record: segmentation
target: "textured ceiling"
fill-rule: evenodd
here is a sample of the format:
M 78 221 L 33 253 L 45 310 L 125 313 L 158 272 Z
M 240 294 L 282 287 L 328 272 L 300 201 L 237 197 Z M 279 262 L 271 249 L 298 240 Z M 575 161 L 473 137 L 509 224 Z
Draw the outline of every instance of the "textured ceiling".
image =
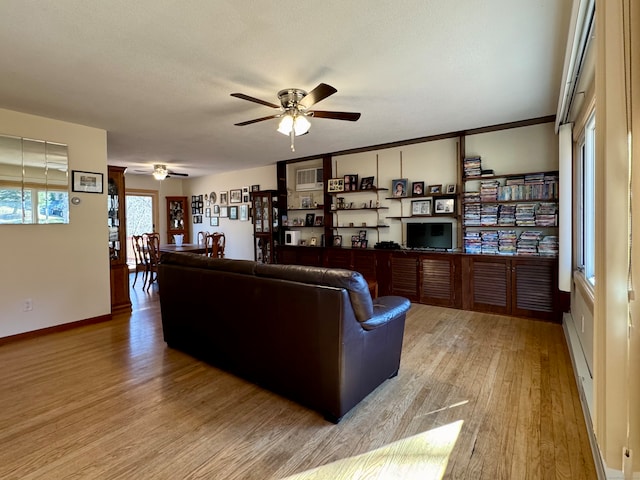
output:
M 400 0 L 393 2 L 374 0 L 325 1 L 171 0 L 3 0 L 0 21 L 0 107 L 96 127 L 108 130 L 108 163 L 140 168 L 158 163 L 195 175 L 250 168 L 285 160 L 554 114 L 556 109 L 572 0 Z M 313 118 L 310 134 L 296 138 L 296 152 L 290 152 L 288 138 L 276 132 L 277 119 L 237 128 L 234 123 L 274 114 L 271 108 L 231 97 L 235 91 L 276 103 L 279 89 L 294 87 L 309 91 L 322 81 L 335 87 L 339 92 L 317 104 L 316 109 L 362 112 L 357 123 Z

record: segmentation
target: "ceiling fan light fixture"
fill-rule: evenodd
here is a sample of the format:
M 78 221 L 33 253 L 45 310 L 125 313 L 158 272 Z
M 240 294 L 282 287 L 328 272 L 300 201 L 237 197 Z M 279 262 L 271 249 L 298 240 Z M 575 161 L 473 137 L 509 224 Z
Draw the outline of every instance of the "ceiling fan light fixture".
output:
M 308 132 L 311 126 L 311 124 L 308 120 L 304 115 L 295 115 L 288 113 L 284 115 L 279 123 L 277 131 L 282 134 L 289 136 L 292 131 L 294 132 L 295 136 L 299 136 L 304 134 Z
M 153 177 L 157 180 L 163 180 L 167 177 L 168 173 L 168 171 L 165 165 L 157 164 L 155 165 L 154 166 Z

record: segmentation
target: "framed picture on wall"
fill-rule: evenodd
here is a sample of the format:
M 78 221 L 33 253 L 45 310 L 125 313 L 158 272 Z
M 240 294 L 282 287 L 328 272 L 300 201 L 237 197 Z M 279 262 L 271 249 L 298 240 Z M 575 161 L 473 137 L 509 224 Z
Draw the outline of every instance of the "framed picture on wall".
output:
M 219 217 L 215 216 L 217 217 L 211 217 L 210 220 L 210 226 L 216 227 L 219 226 Z
M 238 220 L 238 206 L 233 206 L 229 207 L 229 219 L 232 220 Z
M 239 220 L 242 221 L 248 221 L 249 217 L 249 206 L 246 204 L 244 204 L 239 206 Z
M 103 173 L 96 173 L 73 170 L 72 173 L 72 191 L 77 192 L 92 193 L 96 193 L 100 194 L 103 193 Z
M 242 190 L 240 189 L 234 189 L 229 192 L 230 203 L 241 203 L 242 201 Z

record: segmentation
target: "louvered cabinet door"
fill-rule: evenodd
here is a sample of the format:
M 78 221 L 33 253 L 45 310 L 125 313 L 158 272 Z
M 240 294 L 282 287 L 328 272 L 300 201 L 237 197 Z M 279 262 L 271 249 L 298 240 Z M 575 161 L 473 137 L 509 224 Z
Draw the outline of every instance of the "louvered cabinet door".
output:
M 326 248 L 325 259 L 324 266 L 332 268 L 352 269 L 352 258 L 351 249 L 333 248 Z
M 417 255 L 405 254 L 394 254 L 391 258 L 391 294 L 405 297 L 412 301 L 419 302 L 418 273 L 419 259 Z
M 470 276 L 469 283 L 471 299 L 471 310 L 503 314 L 509 314 L 511 309 L 511 272 L 509 259 L 489 257 L 485 258 L 478 256 L 471 259 L 469 272 Z
M 456 264 L 456 257 L 452 256 L 441 255 L 439 256 L 427 256 L 421 257 L 421 276 L 420 303 L 450 307 L 458 307 L 456 291 L 456 275 L 459 269 Z
M 512 258 L 512 289 L 513 293 L 512 304 L 512 315 L 549 319 L 554 321 L 557 316 L 554 312 L 555 308 L 555 293 L 557 289 L 557 260 L 541 258 Z

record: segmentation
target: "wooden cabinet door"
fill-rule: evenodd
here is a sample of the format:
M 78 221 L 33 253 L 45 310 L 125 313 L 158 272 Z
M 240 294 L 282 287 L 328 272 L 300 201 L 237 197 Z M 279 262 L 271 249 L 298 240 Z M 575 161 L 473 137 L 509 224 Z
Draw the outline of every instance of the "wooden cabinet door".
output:
M 191 243 L 190 232 L 189 206 L 187 202 L 187 197 L 183 196 L 166 196 L 167 220 L 167 243 L 175 244 L 174 235 L 179 234 L 184 235 L 183 240 L 184 243 Z
M 377 262 L 375 252 L 368 250 L 359 250 L 355 249 L 352 251 L 353 259 L 353 270 L 354 270 L 362 274 L 365 279 L 370 282 L 377 281 Z
M 554 314 L 555 306 L 555 293 L 557 289 L 557 263 L 554 259 L 536 258 L 512 258 L 512 308 L 511 312 L 513 315 L 540 318 L 551 320 L 558 320 L 558 315 Z
M 350 249 L 333 248 L 327 248 L 325 253 L 325 257 L 324 266 L 331 268 L 353 269 L 352 262 L 352 257 Z
M 444 255 L 435 256 L 425 255 L 420 258 L 421 275 L 420 286 L 420 303 L 450 307 L 459 307 L 459 300 L 460 295 L 456 291 L 456 286 L 459 285 L 459 266 L 457 269 L 457 257 Z
M 475 256 L 468 259 L 469 263 L 467 286 L 469 298 L 467 305 L 471 310 L 502 314 L 509 314 L 511 310 L 511 276 L 510 259 L 505 258 Z
M 414 302 L 418 302 L 420 297 L 418 285 L 419 279 L 419 256 L 410 254 L 393 254 L 391 258 L 391 294 L 405 297 Z

